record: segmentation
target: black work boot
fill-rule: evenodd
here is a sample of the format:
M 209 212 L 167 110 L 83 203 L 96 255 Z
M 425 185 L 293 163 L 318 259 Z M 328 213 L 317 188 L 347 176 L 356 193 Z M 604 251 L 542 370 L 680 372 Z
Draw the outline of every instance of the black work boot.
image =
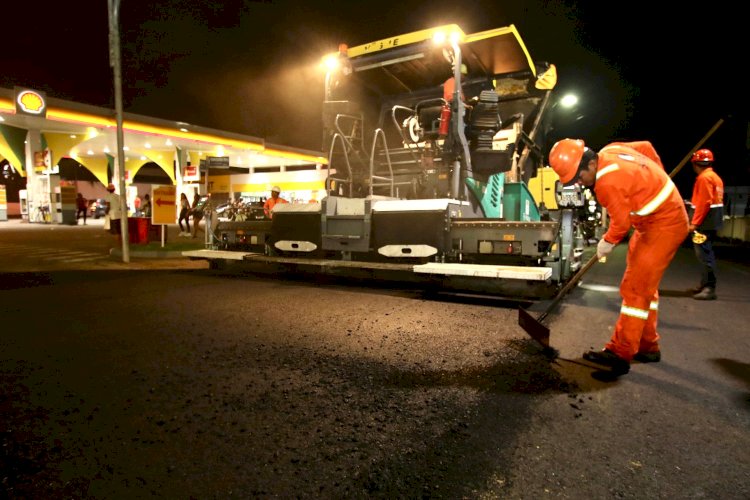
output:
M 628 373 L 630 369 L 630 362 L 618 356 L 613 352 L 607 349 L 600 351 L 588 351 L 583 354 L 583 358 L 589 361 L 611 368 L 611 374 L 616 376 Z
M 661 358 L 661 354 L 659 350 L 654 352 L 648 352 L 640 353 L 640 352 L 635 355 L 633 359 L 642 363 L 652 363 L 659 362 Z
M 699 292 L 692 296 L 696 300 L 716 300 L 717 296 L 714 289 L 709 287 L 705 287 Z

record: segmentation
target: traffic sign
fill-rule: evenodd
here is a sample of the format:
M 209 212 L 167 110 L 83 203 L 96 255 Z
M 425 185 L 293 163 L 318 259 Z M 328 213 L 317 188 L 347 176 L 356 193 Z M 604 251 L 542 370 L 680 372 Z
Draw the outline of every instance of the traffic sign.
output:
M 151 197 L 152 203 L 152 224 L 174 224 L 176 221 L 176 187 L 171 185 L 157 186 L 152 188 L 152 193 Z

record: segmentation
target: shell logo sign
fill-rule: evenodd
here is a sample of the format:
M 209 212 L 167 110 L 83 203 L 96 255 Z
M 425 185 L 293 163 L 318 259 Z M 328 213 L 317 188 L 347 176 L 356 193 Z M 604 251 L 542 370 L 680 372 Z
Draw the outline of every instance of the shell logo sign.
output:
M 45 117 L 47 105 L 44 93 L 28 89 L 22 89 L 16 88 L 16 113 Z

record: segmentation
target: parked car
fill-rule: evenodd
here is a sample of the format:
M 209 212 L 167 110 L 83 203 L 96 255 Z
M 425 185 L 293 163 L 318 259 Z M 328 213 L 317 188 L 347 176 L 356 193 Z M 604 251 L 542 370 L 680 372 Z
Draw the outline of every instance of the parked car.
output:
M 89 205 L 89 216 L 97 219 L 104 216 L 106 213 L 106 205 L 104 199 L 99 198 L 91 201 Z

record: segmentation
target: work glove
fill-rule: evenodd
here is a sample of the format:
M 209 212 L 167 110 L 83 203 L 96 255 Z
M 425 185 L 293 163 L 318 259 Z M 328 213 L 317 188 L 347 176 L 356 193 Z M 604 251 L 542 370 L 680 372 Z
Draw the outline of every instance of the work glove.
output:
M 601 259 L 609 255 L 612 251 L 616 245 L 605 240 L 606 239 L 601 239 L 597 246 L 597 259 Z

